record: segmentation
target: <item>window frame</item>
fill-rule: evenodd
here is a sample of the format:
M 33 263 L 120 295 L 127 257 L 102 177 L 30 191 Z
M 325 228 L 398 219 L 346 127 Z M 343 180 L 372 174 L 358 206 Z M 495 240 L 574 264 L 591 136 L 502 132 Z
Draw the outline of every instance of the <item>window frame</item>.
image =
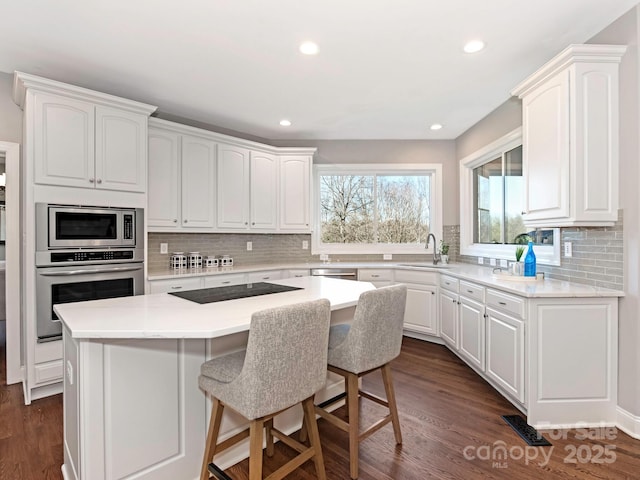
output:
M 459 162 L 460 190 L 460 254 L 469 256 L 486 257 L 515 261 L 515 253 L 516 245 L 510 244 L 486 244 L 474 243 L 474 226 L 473 169 L 478 167 L 515 148 L 522 145 L 522 127 L 518 127 L 495 141 L 463 158 Z M 561 241 L 559 228 L 554 228 L 554 246 L 535 245 L 537 264 L 560 266 L 560 247 Z M 523 163 L 526 162 L 523 151 Z
M 442 164 L 317 164 L 313 166 L 313 209 L 312 254 L 433 254 L 434 246 L 430 245 L 428 249 L 422 244 L 327 244 L 321 242 L 320 207 L 320 175 L 377 175 L 431 175 L 430 205 L 434 206 L 430 210 L 430 232 L 434 234 L 438 240 L 442 239 L 443 226 L 442 221 L 443 204 L 442 187 Z

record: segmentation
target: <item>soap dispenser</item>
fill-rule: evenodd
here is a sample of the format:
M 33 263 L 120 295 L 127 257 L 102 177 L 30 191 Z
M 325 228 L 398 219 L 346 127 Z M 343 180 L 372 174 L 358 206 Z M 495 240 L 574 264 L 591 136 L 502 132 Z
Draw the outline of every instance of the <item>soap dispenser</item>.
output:
M 524 262 L 524 277 L 536 277 L 536 258 L 535 254 L 533 250 L 533 242 L 529 241 L 528 244 L 528 250 Z

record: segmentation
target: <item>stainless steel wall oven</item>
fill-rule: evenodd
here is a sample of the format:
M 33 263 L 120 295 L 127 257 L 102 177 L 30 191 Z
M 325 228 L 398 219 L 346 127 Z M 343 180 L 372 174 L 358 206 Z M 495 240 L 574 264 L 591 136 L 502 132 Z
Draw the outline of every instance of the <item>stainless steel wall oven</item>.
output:
M 36 206 L 36 309 L 38 342 L 56 340 L 61 337 L 61 324 L 52 308 L 55 304 L 92 300 L 144 294 L 144 221 L 142 209 L 136 209 L 40 204 Z

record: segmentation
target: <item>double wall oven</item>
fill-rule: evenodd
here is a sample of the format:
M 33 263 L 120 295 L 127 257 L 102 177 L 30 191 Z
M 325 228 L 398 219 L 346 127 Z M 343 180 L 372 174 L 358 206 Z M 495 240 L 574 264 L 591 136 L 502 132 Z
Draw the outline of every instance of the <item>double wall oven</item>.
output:
M 42 342 L 60 339 L 62 331 L 60 321 L 53 310 L 55 304 L 137 295 L 144 294 L 144 222 L 142 209 L 58 205 L 38 203 L 36 207 L 36 309 L 38 342 Z

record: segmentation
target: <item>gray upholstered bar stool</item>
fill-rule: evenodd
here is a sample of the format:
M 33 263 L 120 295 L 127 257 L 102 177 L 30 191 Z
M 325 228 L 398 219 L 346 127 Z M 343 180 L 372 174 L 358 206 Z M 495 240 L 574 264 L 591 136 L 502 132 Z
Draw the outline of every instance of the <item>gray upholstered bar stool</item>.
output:
M 263 427 L 266 434 L 266 455 L 273 455 L 273 436 L 300 453 L 267 478 L 275 480 L 283 478 L 305 462 L 313 458 L 318 479 L 326 479 L 313 401 L 315 392 L 324 386 L 326 381 L 328 336 L 330 319 L 330 307 L 327 299 L 314 301 L 260 311 L 252 315 L 246 351 L 241 351 L 207 361 L 202 365 L 199 386 L 213 397 L 213 405 L 201 473 L 201 480 L 208 479 L 210 473 L 219 478 L 228 478 L 213 462 L 214 455 L 250 436 L 249 480 L 262 479 L 263 442 Z M 305 429 L 310 432 L 310 448 L 274 429 L 272 417 L 298 403 L 302 403 Z M 217 444 L 223 411 L 227 406 L 250 420 L 249 428 Z
M 359 442 L 365 439 L 388 423 L 392 422 L 396 443 L 402 444 L 401 432 L 391 375 L 390 362 L 398 356 L 401 348 L 406 297 L 406 285 L 394 285 L 365 292 L 360 295 L 353 321 L 349 324 L 334 325 L 330 330 L 328 357 L 328 370 L 345 377 L 345 393 L 333 398 L 316 407 L 316 413 L 349 434 L 350 476 L 354 479 L 358 478 L 359 464 Z M 388 414 L 360 433 L 359 408 L 359 397 L 364 397 L 388 408 Z M 378 369 L 381 369 L 387 400 L 359 389 L 359 378 Z M 346 396 L 348 423 L 324 409 Z M 304 430 L 302 436 L 306 438 Z

